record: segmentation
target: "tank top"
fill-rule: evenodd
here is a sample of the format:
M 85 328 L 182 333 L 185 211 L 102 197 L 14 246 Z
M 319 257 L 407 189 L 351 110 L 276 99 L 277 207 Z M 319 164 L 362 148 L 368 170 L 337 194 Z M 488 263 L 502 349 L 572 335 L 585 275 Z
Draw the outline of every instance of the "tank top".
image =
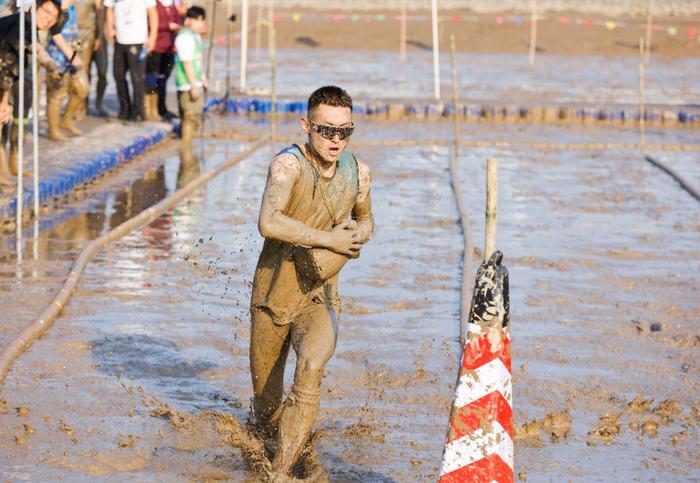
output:
M 304 279 L 303 270 L 298 259 L 299 250 L 311 250 L 273 239 L 266 239 L 259 258 L 254 277 L 251 301 L 251 310 L 264 309 L 270 313 L 275 323 L 281 325 L 290 323 L 311 304 L 318 303 L 331 306 L 340 312 L 340 300 L 337 287 L 338 274 L 319 284 Z M 359 189 L 358 165 L 355 156 L 347 150 L 341 154 L 333 177 L 324 179 L 304 155 L 298 145 L 292 145 L 280 152 L 293 154 L 297 158 L 300 168 L 300 175 L 293 187 L 284 214 L 313 228 L 326 231 L 332 231 L 334 220 L 339 222 L 348 218 L 355 204 Z

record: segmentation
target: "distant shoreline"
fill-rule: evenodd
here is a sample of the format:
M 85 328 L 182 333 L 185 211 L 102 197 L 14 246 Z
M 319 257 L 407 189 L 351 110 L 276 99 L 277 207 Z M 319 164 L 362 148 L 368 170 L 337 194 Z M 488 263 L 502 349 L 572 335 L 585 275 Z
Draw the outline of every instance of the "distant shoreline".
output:
M 648 0 L 591 0 L 584 2 L 577 0 L 538 0 L 538 11 L 542 13 L 572 13 L 584 15 L 602 15 L 610 17 L 646 17 L 649 4 Z M 360 12 L 389 10 L 396 11 L 401 10 L 402 0 L 275 0 L 275 7 L 282 9 L 298 8 L 325 11 Z M 438 0 L 439 10 L 454 10 L 467 11 L 477 14 L 529 14 L 531 10 L 531 0 Z M 700 0 L 657 0 L 651 2 L 651 12 L 653 16 L 672 17 L 677 18 L 700 14 Z M 406 0 L 406 8 L 412 12 L 429 10 L 431 3 L 427 0 Z M 249 5 L 255 10 L 259 4 L 266 8 L 269 0 L 250 0 Z M 233 0 L 233 4 L 236 9 L 240 8 L 241 0 Z M 696 21 L 700 24 L 700 17 Z

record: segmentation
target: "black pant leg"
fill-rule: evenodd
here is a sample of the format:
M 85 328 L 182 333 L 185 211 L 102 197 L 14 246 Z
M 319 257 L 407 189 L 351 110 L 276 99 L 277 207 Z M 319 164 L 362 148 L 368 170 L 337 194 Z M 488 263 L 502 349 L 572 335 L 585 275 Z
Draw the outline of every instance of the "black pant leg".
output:
M 117 91 L 117 94 L 120 106 L 119 119 L 129 119 L 132 114 L 132 109 L 126 77 L 126 72 L 129 67 L 128 63 L 129 49 L 130 46 L 121 44 L 115 42 L 114 46 L 113 69 L 113 74 Z
M 141 53 L 142 45 L 131 45 L 126 56 L 130 73 L 133 93 L 132 118 L 143 119 L 144 96 L 145 86 L 145 59 L 138 59 Z

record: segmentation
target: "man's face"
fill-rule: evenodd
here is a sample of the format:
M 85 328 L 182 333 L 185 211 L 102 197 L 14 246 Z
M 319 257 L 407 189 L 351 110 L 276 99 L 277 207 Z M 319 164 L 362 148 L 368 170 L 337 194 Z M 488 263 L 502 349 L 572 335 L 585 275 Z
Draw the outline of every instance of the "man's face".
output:
M 46 30 L 52 27 L 56 23 L 59 13 L 57 6 L 52 2 L 46 2 L 36 9 L 36 25 L 39 30 Z
M 331 163 L 337 162 L 341 155 L 348 145 L 350 137 L 349 136 L 344 139 L 340 139 L 341 135 L 335 134 L 330 140 L 324 137 L 315 130 L 314 124 L 318 126 L 328 126 L 342 128 L 347 128 L 352 126 L 352 113 L 351 108 L 331 106 L 325 104 L 321 104 L 309 112 L 308 118 L 301 117 L 301 127 L 309 136 L 309 144 L 314 151 L 324 162 Z

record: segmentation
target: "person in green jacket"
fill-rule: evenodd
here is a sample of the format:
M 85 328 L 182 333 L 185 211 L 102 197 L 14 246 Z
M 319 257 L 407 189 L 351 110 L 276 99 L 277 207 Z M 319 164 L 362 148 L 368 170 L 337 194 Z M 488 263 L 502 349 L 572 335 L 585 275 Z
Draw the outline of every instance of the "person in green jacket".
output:
M 180 30 L 175 41 L 176 54 L 175 63 L 175 80 L 178 93 L 178 100 L 181 119 L 181 138 L 184 143 L 191 143 L 194 132 L 199 129 L 202 122 L 204 104 L 202 91 L 208 87 L 207 79 L 203 72 L 201 40 L 200 34 L 206 30 L 205 10 L 198 6 L 192 6 L 186 11 L 184 26 Z

